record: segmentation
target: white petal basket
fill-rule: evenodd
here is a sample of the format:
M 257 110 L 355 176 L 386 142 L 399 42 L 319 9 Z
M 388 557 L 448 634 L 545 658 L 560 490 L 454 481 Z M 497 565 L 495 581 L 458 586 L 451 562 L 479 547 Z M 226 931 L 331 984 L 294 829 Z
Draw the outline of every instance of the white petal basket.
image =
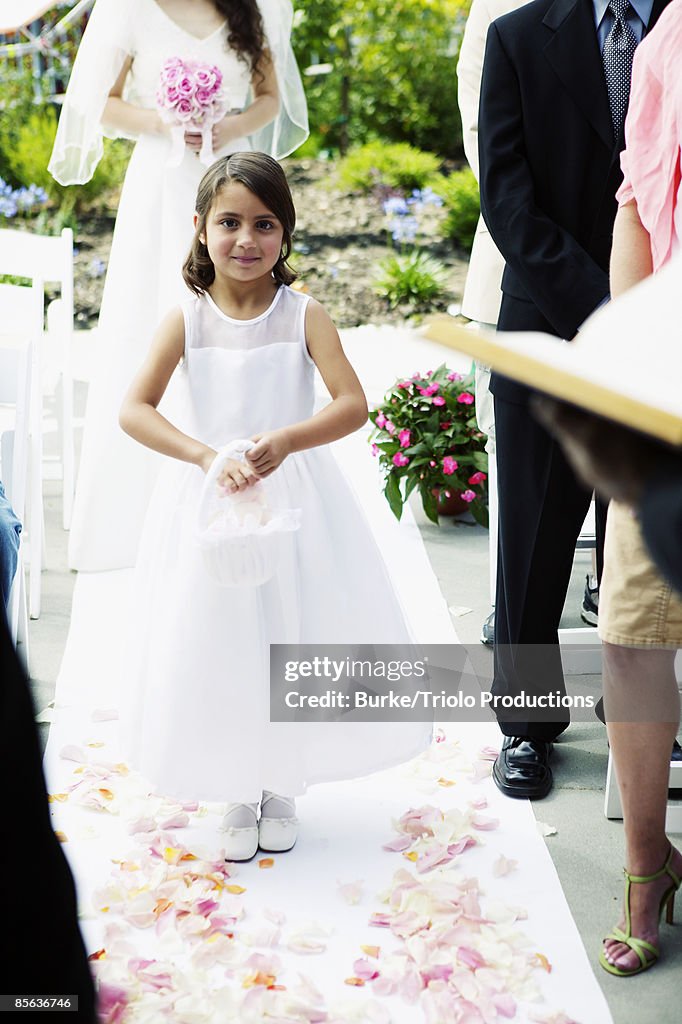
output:
M 235 440 L 219 451 L 206 475 L 198 506 L 195 536 L 202 553 L 204 566 L 215 582 L 226 587 L 257 587 L 271 579 L 276 571 L 289 534 L 299 529 L 301 522 L 301 510 L 272 507 L 269 502 L 269 489 L 267 480 L 259 481 L 243 492 L 227 493 L 217 485 L 218 478 L 228 459 L 242 459 L 254 444 L 248 440 Z

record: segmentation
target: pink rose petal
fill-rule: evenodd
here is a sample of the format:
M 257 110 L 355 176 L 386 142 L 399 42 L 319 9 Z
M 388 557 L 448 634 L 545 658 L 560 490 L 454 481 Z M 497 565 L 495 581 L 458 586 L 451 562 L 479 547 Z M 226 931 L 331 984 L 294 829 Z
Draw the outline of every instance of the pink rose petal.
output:
M 401 852 L 406 850 L 414 843 L 414 837 L 410 835 L 402 835 L 390 841 L 382 846 L 383 850 L 391 852 Z

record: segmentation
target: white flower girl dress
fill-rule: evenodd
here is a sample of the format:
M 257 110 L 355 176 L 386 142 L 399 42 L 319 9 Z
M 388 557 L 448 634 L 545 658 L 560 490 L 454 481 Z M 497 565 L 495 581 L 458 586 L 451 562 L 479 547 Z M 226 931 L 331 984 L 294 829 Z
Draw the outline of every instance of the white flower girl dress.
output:
M 425 723 L 313 722 L 269 723 L 269 643 L 409 644 L 411 636 L 365 516 L 326 446 L 292 454 L 266 482 L 279 508 L 301 509 L 301 527 L 287 534 L 275 576 L 259 587 L 222 587 L 206 570 L 194 531 L 205 474 L 197 467 L 167 459 L 151 501 L 142 536 L 134 588 L 131 635 L 125 675 L 128 694 L 122 723 L 129 760 L 164 794 L 178 798 L 257 803 L 264 789 L 295 796 L 312 783 L 359 776 L 412 758 L 429 744 L 430 726 Z M 238 321 L 223 314 L 208 295 L 185 302 L 185 359 L 175 374 L 185 402 L 180 428 L 217 449 L 231 441 L 307 419 L 313 413 L 315 368 L 306 348 L 304 322 L 308 297 L 281 285 L 267 311 L 252 320 Z

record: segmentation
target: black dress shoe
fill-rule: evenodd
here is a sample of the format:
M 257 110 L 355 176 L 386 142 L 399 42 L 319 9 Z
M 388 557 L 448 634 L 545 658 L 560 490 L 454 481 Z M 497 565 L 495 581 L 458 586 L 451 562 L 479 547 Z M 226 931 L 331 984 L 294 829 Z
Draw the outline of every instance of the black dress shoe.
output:
M 527 737 L 513 737 L 505 736 L 501 750 L 494 764 L 492 774 L 495 783 L 502 793 L 510 797 L 533 799 L 540 799 L 546 796 L 552 788 L 553 778 L 549 762 L 552 747 L 552 743 Z
M 671 756 L 671 762 L 677 762 L 682 761 L 682 748 L 677 740 L 674 740 Z

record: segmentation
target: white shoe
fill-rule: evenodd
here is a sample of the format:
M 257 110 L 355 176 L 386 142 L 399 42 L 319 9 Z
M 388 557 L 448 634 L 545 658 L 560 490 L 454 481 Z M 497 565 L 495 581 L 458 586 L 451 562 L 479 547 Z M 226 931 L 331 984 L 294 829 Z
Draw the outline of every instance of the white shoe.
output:
M 257 821 L 257 803 L 236 803 L 230 805 L 223 820 L 223 829 L 225 833 L 224 848 L 224 856 L 226 861 L 232 862 L 249 860 L 254 857 L 258 849 L 259 831 Z
M 258 828 L 258 844 L 261 850 L 268 852 L 283 852 L 291 849 L 296 842 L 298 829 L 298 820 L 295 815 L 295 801 L 290 798 L 281 796 L 269 791 L 264 791 L 261 803 L 261 815 Z

